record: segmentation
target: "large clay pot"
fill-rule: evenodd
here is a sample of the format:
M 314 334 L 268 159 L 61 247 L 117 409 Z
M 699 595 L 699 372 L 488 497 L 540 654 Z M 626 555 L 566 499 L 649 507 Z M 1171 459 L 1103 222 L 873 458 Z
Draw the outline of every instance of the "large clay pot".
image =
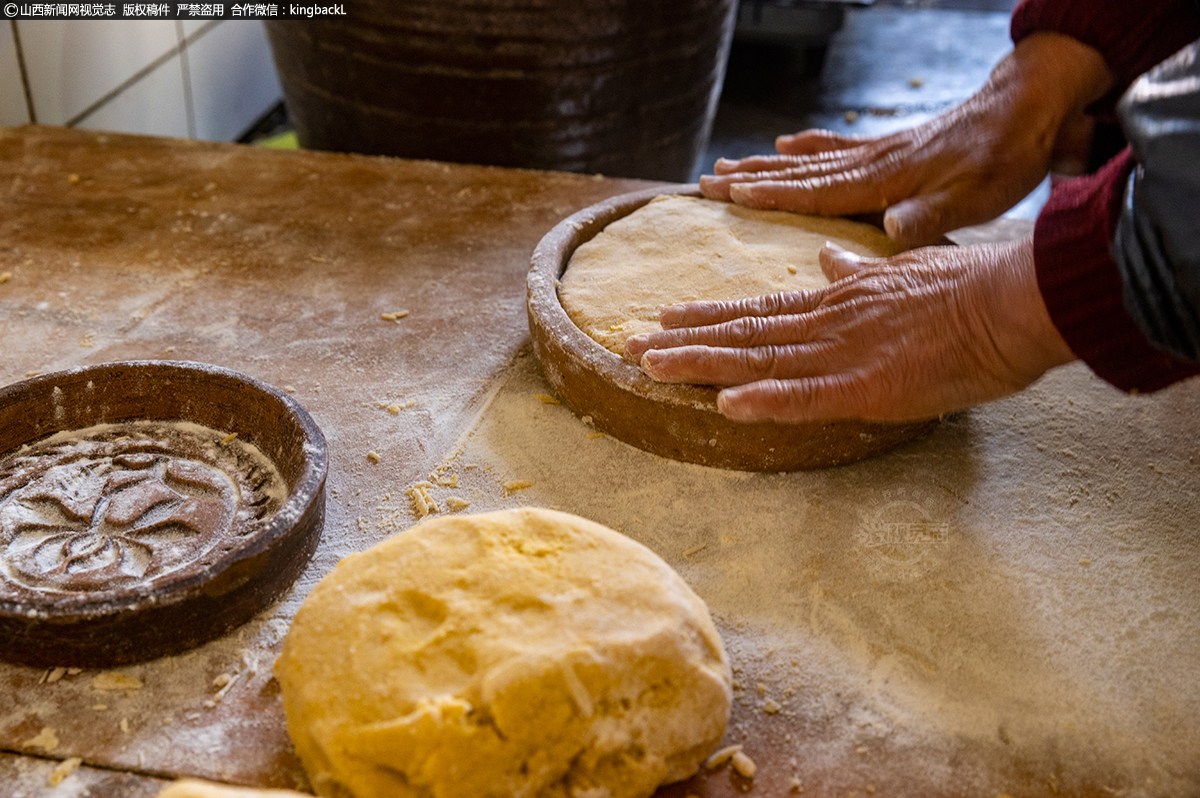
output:
M 268 22 L 267 28 L 290 115 L 302 146 L 319 149 L 686 181 L 710 133 L 733 28 L 736 0 L 355 0 L 347 17 Z

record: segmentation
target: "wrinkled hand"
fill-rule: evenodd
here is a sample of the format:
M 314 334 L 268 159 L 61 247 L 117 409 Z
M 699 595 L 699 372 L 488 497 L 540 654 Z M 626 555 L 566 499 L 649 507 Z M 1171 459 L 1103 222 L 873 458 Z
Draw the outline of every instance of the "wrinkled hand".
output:
M 862 257 L 828 244 L 820 253 L 821 266 L 833 284 L 819 290 L 780 294 L 730 302 L 696 302 L 666 307 L 660 312 L 664 331 L 632 337 L 627 343 L 627 356 L 654 380 L 726 386 L 718 396 L 718 410 L 732 419 L 794 421 L 853 417 L 877 420 L 912 420 L 933 417 L 1022 390 L 1051 367 L 1076 359 L 1052 324 L 1036 284 L 1030 238 L 1004 244 L 917 249 L 888 259 Z
M 1025 197 L 1047 174 L 1060 132 L 1074 131 L 1085 106 L 1106 92 L 1114 79 L 1097 50 L 1059 33 L 1040 32 L 1026 38 L 996 67 L 985 86 L 965 103 L 917 127 L 878 138 L 843 136 L 826 131 L 808 131 L 777 139 L 778 155 L 758 156 L 734 161 L 718 160 L 714 175 L 701 178 L 701 190 L 706 197 L 733 201 L 746 206 L 825 215 L 844 215 L 885 211 L 884 228 L 892 239 L 905 246 L 929 244 L 947 231 L 993 219 Z

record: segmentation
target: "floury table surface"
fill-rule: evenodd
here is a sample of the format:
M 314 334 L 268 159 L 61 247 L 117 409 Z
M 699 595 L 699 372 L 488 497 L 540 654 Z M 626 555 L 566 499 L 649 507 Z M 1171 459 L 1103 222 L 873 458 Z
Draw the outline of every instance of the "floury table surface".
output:
M 0 131 L 0 274 L 1 381 L 114 359 L 167 359 L 215 362 L 291 391 L 324 429 L 330 449 L 328 518 L 318 554 L 293 591 L 235 633 L 186 654 L 102 674 L 0 666 L 0 778 L 19 795 L 154 795 L 164 779 L 184 774 L 247 785 L 304 787 L 303 773 L 288 743 L 271 666 L 289 621 L 307 591 L 342 557 L 417 523 L 412 489 L 445 513 L 539 504 L 585 515 L 646 543 L 679 570 L 711 607 L 735 665 L 736 702 L 727 742 L 739 742 L 760 767 L 752 783 L 719 769 L 663 791 L 670 795 L 786 794 L 794 786 L 811 795 L 1190 795 L 1200 791 L 1200 637 L 1194 618 L 1200 596 L 1199 385 L 1185 384 L 1151 397 L 1123 397 L 1077 365 L 1059 370 L 1024 394 L 947 419 L 931 436 L 875 460 L 829 471 L 786 475 L 733 473 L 663 460 L 604 437 L 554 401 L 527 349 L 525 276 L 532 247 L 555 222 L 583 206 L 648 184 L 637 181 L 99 134 L 42 127 Z M 60 759 L 83 760 L 55 789 L 46 786 Z

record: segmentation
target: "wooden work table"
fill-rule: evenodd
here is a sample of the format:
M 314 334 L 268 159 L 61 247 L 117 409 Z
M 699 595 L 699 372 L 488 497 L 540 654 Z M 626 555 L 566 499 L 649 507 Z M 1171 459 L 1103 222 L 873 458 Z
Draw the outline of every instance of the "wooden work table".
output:
M 730 651 L 738 684 L 729 741 L 741 742 L 761 768 L 753 783 L 719 770 L 662 791 L 670 795 L 788 794 L 796 778 L 804 795 L 1183 795 L 1200 791 L 1200 469 L 1200 385 L 1182 384 L 1152 397 L 1121 396 L 1077 364 L 1054 372 L 1024 394 L 947 419 L 930 436 L 870 462 L 805 475 L 741 474 L 662 460 L 600 435 L 551 398 L 528 348 L 524 279 L 534 245 L 560 218 L 604 198 L 647 186 L 641 181 L 113 135 L 35 126 L 0 131 L 0 274 L 0 384 L 84 364 L 133 359 L 195 360 L 232 368 L 292 392 L 322 427 L 329 444 L 328 514 L 322 544 L 303 578 L 281 600 L 229 636 L 179 656 L 119 669 L 140 686 L 104 690 L 96 672 L 45 671 L 0 663 L 0 784 L 16 786 L 5 795 L 153 796 L 168 779 L 185 774 L 245 785 L 306 788 L 303 772 L 289 744 L 271 667 L 298 603 L 337 560 L 417 523 L 407 490 L 424 481 L 442 513 L 451 492 L 478 511 L 532 504 L 572 511 L 621 530 L 658 551 L 707 600 Z M 56 766 L 71 757 L 84 761 L 56 787 L 46 786 Z

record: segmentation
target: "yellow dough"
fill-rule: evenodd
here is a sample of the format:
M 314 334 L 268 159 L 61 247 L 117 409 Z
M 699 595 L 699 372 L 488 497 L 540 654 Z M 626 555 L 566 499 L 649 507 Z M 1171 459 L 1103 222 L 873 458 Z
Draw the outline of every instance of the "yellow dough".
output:
M 789 291 L 813 289 L 829 284 L 818 264 L 818 252 L 827 240 L 862 255 L 887 256 L 900 251 L 880 230 L 872 225 L 843 219 L 758 210 L 695 197 L 664 195 L 610 225 L 575 251 L 561 280 L 558 295 L 569 317 L 583 331 L 612 352 L 622 356 L 629 336 L 661 330 L 657 315 L 661 306 L 695 300 L 731 300 Z
M 730 665 L 705 605 L 666 563 L 644 546 L 594 522 L 552 510 L 524 509 L 431 519 L 341 562 L 314 590 L 298 612 L 276 666 L 290 734 L 314 786 L 321 795 L 358 798 L 487 797 L 631 798 L 650 795 L 658 785 L 690 776 L 722 738 L 731 707 Z

